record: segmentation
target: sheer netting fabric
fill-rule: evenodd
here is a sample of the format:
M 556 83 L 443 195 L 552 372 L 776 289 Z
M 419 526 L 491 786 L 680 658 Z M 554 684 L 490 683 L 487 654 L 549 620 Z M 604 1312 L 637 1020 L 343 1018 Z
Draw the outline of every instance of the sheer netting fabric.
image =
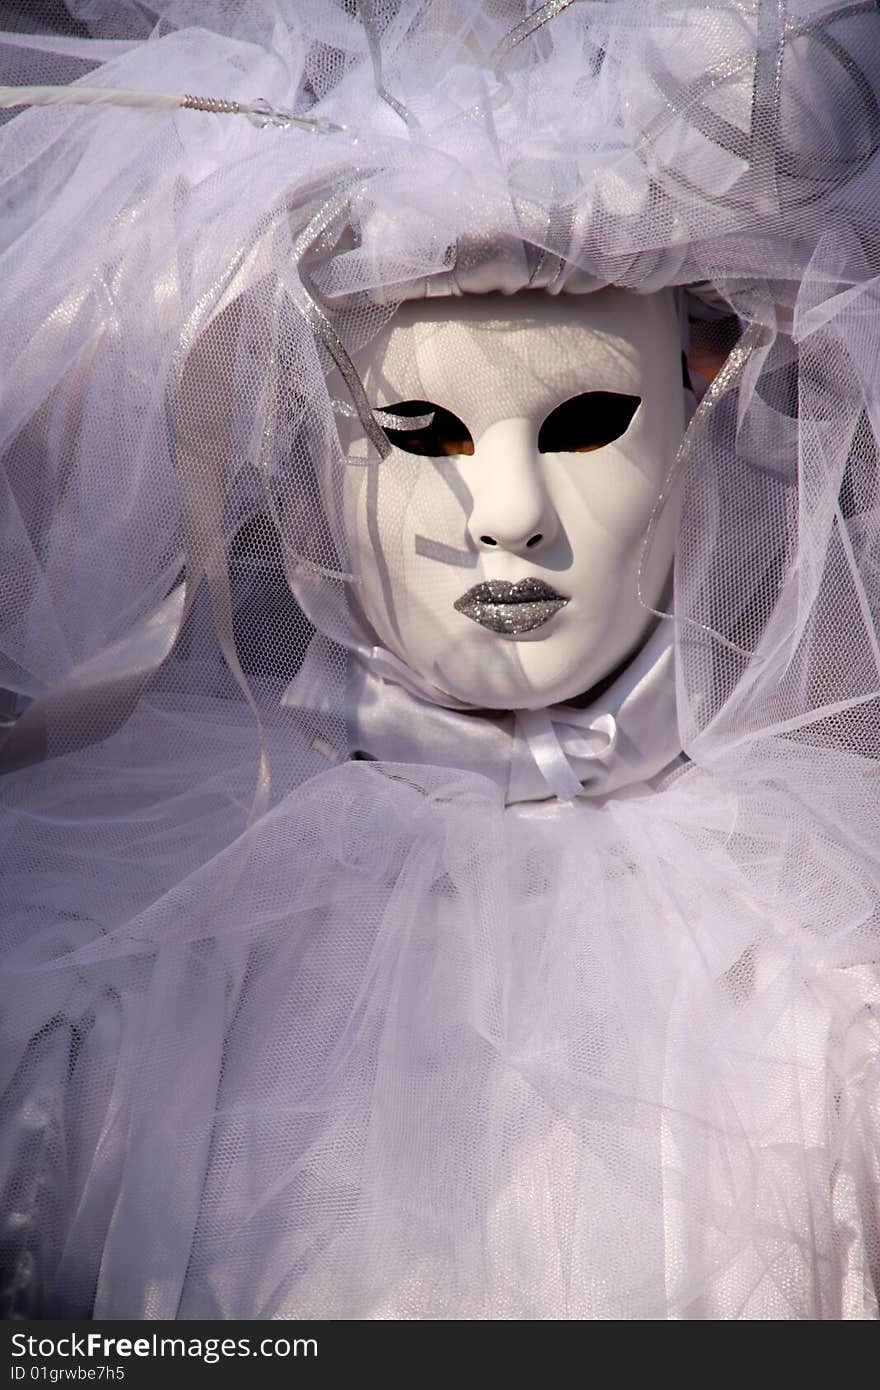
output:
M 511 0 L 33 0 L 0 5 L 1 115 L 0 685 L 2 694 L 2 1285 L 6 1316 L 151 1318 L 876 1319 L 880 1270 L 880 495 L 880 14 L 868 0 L 619 0 L 534 6 Z M 693 362 L 722 345 L 726 357 L 695 409 L 674 469 L 680 515 L 673 588 L 656 623 L 673 655 L 676 760 L 606 795 L 509 800 L 461 744 L 460 765 L 360 758 L 349 707 L 353 666 L 370 643 L 340 510 L 348 459 L 338 426 L 359 422 L 377 470 L 387 446 L 353 362 L 409 298 L 491 291 L 587 295 L 604 286 L 675 291 Z

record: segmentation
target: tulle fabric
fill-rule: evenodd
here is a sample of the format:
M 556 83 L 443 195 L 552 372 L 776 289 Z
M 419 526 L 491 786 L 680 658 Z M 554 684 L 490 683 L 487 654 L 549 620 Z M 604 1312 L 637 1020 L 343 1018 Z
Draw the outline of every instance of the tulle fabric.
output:
M 878 1045 L 876 973 L 859 967 L 866 895 L 857 893 L 858 863 L 825 853 L 796 897 L 786 894 L 780 815 L 814 857 L 824 829 L 770 797 L 723 790 L 694 770 L 663 791 L 513 814 L 485 778 L 355 762 L 312 779 L 237 839 L 241 809 L 186 786 L 209 752 L 191 727 L 191 761 L 180 767 L 177 797 L 146 797 L 155 738 L 179 725 L 180 713 L 159 703 L 131 719 L 128 768 L 141 792 L 102 824 L 103 855 L 95 862 L 93 829 L 72 813 L 59 865 L 56 829 L 33 824 L 53 796 L 43 791 L 20 835 L 35 868 L 6 887 L 19 942 L 8 963 L 17 1007 L 3 1055 L 29 1061 L 10 1087 L 3 1155 L 18 1179 L 20 1299 L 63 1316 L 405 1318 L 863 1318 L 877 1315 L 872 1293 Z M 72 764 L 98 801 L 120 793 L 108 746 Z M 36 933 L 34 901 L 53 926 Z M 156 893 L 156 858 L 171 884 Z
M 69 5 L 38 7 L 2 41 L 5 80 L 132 87 L 270 104 L 346 127 L 341 133 L 256 127 L 243 117 L 88 108 L 24 110 L 2 126 L 3 466 L 0 682 L 8 692 L 2 827 L 4 964 L 2 1169 L 6 1308 L 12 1315 L 137 1317 L 552 1318 L 877 1318 L 880 649 L 878 645 L 877 254 L 880 38 L 872 5 L 574 4 L 508 50 L 504 39 L 528 13 L 518 4 L 373 4 L 369 25 L 354 6 L 314 2 Z M 692 287 L 702 320 L 734 312 L 744 333 L 694 416 L 679 462 L 681 517 L 672 605 L 683 769 L 601 800 L 507 806 L 497 785 L 467 769 L 352 761 L 343 703 L 350 652 L 364 634 L 338 510 L 341 450 L 327 378 L 339 342 L 352 353 L 424 284 L 469 290 L 491 288 Z M 299 709 L 281 699 L 320 640 L 325 700 Z

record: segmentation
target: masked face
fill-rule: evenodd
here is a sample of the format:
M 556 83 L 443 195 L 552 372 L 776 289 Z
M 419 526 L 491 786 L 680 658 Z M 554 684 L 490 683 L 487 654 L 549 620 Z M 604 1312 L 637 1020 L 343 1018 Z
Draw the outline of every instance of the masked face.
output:
M 406 303 L 388 328 L 356 360 L 370 402 L 393 447 L 385 461 L 346 465 L 343 514 L 351 563 L 360 580 L 359 602 L 379 641 L 427 681 L 461 700 L 486 709 L 537 708 L 574 698 L 615 670 L 640 644 L 652 619 L 638 597 L 638 572 L 643 540 L 665 476 L 682 437 L 685 422 L 678 321 L 671 293 L 641 296 L 610 289 L 593 295 L 552 297 L 539 293 Z M 675 529 L 674 507 L 664 508 L 641 580 L 644 600 L 657 605 L 670 571 Z M 349 456 L 367 458 L 366 440 L 348 438 Z

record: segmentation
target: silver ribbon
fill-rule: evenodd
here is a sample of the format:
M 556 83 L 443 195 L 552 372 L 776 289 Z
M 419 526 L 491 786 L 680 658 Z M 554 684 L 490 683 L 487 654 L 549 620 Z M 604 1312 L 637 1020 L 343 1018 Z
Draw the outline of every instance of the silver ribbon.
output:
M 375 19 L 372 0 L 357 0 L 357 5 L 366 35 L 372 64 L 376 90 L 381 99 L 396 113 L 409 129 L 419 129 L 419 124 L 416 118 L 405 105 L 390 93 L 384 84 L 383 68 L 380 41 Z
M 313 327 L 343 377 L 366 435 L 383 459 L 388 456 L 391 447 L 384 432 L 374 418 L 360 378 L 339 336 L 308 285 L 302 262 L 307 254 L 321 237 L 343 222 L 349 211 L 351 189 L 361 183 L 361 175 L 354 175 L 346 180 L 320 207 L 297 236 L 292 249 L 298 273 L 297 283 L 289 287 L 294 302 Z
M 547 23 L 555 18 L 572 4 L 575 0 L 547 0 L 536 12 L 510 30 L 492 52 L 489 61 L 491 66 L 497 70 L 505 62 L 516 47 Z

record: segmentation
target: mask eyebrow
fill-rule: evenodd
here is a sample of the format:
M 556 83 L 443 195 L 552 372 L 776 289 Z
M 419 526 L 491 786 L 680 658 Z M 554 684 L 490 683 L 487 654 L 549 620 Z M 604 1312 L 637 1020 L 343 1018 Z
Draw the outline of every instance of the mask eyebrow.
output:
M 414 399 L 372 408 L 370 421 L 379 427 L 392 446 L 402 451 L 426 458 L 447 457 L 474 453 L 473 439 L 466 424 L 444 407 L 428 400 Z
M 373 417 L 382 428 L 400 431 L 425 429 L 431 425 L 435 417 L 435 411 L 416 416 L 406 416 L 398 414 L 377 406 L 372 412 Z

